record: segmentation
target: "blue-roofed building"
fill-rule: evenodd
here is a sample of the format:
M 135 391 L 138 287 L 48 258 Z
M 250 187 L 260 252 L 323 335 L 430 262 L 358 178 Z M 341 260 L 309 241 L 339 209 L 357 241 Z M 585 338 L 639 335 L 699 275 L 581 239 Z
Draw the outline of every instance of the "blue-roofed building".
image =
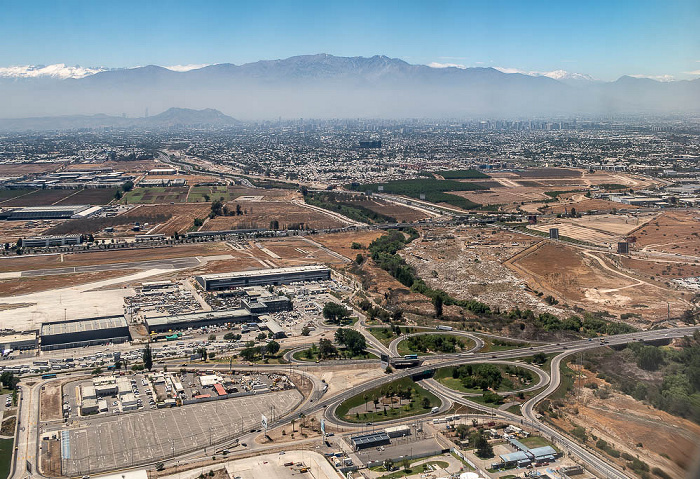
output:
M 499 456 L 503 464 L 506 468 L 513 467 L 524 467 L 532 463 L 537 463 L 550 462 L 554 461 L 559 454 L 553 447 L 547 446 L 530 449 L 519 441 L 512 438 L 507 441 L 518 451 Z
M 516 450 L 526 452 L 530 449 L 515 438 L 509 438 L 508 441 Z
M 525 451 L 516 451 L 516 452 L 505 454 L 500 455 L 499 457 L 506 467 L 521 467 L 529 465 L 532 461 Z
M 554 461 L 558 454 L 556 450 L 550 446 L 544 446 L 542 447 L 534 448 L 529 450 L 528 454 L 532 454 L 534 462 L 538 463 L 541 462 L 550 462 Z
M 351 442 L 355 450 L 363 449 L 383 445 L 390 444 L 390 437 L 386 432 L 382 431 L 373 433 L 355 436 L 351 436 Z

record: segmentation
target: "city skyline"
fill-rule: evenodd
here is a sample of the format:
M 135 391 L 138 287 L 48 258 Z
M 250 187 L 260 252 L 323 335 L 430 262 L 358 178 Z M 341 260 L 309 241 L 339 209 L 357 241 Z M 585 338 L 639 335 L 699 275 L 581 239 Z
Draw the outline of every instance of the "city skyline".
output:
M 661 2 L 590 2 L 585 5 L 562 5 L 549 2 L 504 2 L 497 6 L 452 2 L 427 3 L 419 2 L 385 2 L 377 6 L 365 1 L 351 5 L 310 1 L 299 4 L 273 2 L 262 5 L 237 5 L 215 2 L 204 6 L 185 3 L 128 2 L 115 5 L 77 1 L 58 4 L 43 2 L 8 5 L 0 22 L 0 37 L 7 47 L 0 55 L 0 68 L 7 77 L 18 67 L 61 64 L 70 66 L 128 68 L 153 64 L 179 69 L 222 63 L 240 64 L 307 54 L 324 53 L 340 56 L 364 56 L 383 55 L 429 66 L 494 67 L 502 71 L 543 74 L 560 71 L 582 74 L 603 81 L 612 81 L 624 75 L 653 78 L 661 81 L 692 79 L 700 77 L 700 36 L 694 26 L 700 18 L 700 6 L 692 1 Z

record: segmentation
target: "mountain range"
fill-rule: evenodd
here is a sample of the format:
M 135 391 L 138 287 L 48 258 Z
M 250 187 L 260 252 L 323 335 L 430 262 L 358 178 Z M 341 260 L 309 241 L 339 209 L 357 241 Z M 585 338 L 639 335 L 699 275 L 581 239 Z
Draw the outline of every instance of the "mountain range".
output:
M 700 80 L 667 82 L 624 76 L 613 82 L 597 82 L 584 75 L 550 72 L 549 76 L 509 73 L 492 68 L 434 68 L 384 56 L 362 57 L 342 57 L 320 54 L 244 64 L 218 64 L 182 71 L 152 65 L 138 68 L 100 71 L 82 70 L 79 78 L 56 76 L 0 76 L 0 115 L 9 118 L 104 114 L 114 116 L 143 117 L 146 109 L 152 112 L 165 111 L 172 107 L 195 109 L 217 109 L 239 119 L 358 117 L 386 118 L 419 117 L 479 118 L 488 117 L 508 118 L 543 116 L 618 114 L 692 114 L 700 112 Z
M 69 115 L 7 119 L 0 119 L 0 131 L 53 130 L 70 130 L 90 128 L 110 128 L 114 127 L 123 128 L 175 128 L 179 127 L 196 128 L 221 127 L 239 125 L 241 122 L 214 109 L 195 110 L 184 108 L 171 108 L 155 116 L 134 118 L 101 114 L 91 115 Z

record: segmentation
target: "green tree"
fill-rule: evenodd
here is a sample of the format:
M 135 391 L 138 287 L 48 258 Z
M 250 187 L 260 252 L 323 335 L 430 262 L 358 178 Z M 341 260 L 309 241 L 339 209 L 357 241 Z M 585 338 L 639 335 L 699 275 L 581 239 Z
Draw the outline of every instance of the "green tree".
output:
M 460 439 L 461 440 L 462 440 L 466 439 L 469 433 L 470 428 L 466 425 L 464 424 L 460 424 L 456 427 L 455 431 Z
M 433 302 L 435 310 L 435 316 L 438 318 L 442 317 L 443 313 L 443 300 L 442 296 L 438 294 L 434 297 Z
M 302 336 L 309 336 L 311 331 L 309 327 L 308 326 L 304 326 L 301 331 Z
M 336 347 L 332 343 L 330 340 L 323 338 L 319 340 L 319 358 L 328 358 L 332 357 L 337 356 L 338 352 Z
M 663 361 L 663 355 L 662 351 L 658 348 L 653 346 L 643 346 L 639 351 L 637 355 L 637 363 L 639 367 L 643 369 L 652 371 L 657 370 Z
M 324 318 L 328 320 L 332 323 L 339 324 L 343 320 L 349 316 L 349 312 L 343 305 L 333 302 L 329 302 L 324 305 L 322 313 Z
M 144 349 L 142 357 L 144 365 L 145 368 L 150 371 L 152 370 L 153 362 L 152 351 L 149 344 L 146 344 L 146 346 Z
M 493 449 L 487 438 L 485 436 L 482 431 L 478 431 L 473 434 L 471 439 L 470 444 L 475 447 L 475 454 L 480 458 L 485 459 L 493 457 L 494 455 Z
M 268 355 L 273 355 L 273 356 L 279 352 L 280 348 L 280 344 L 273 340 L 269 342 L 268 342 L 266 347 Z
M 537 364 L 544 364 L 547 360 L 547 356 L 546 354 L 542 352 L 537 352 L 533 357 L 533 362 Z
M 339 328 L 335 334 L 335 341 L 340 344 L 346 347 L 350 353 L 354 356 L 358 355 L 364 352 L 366 348 L 366 340 L 364 336 L 356 330 L 345 328 Z

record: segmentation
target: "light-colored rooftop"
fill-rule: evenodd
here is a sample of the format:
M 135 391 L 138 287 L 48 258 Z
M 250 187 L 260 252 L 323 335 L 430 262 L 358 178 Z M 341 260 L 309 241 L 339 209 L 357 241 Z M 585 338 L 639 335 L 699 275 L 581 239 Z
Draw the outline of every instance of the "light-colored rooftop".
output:
M 214 311 L 168 316 L 161 316 L 149 318 L 146 319 L 146 323 L 150 326 L 184 323 L 194 321 L 200 321 L 210 319 L 217 319 L 221 320 L 232 319 L 250 316 L 250 313 L 244 309 L 237 309 L 233 310 Z
M 245 277 L 268 276 L 272 275 L 296 273 L 328 270 L 328 268 L 322 265 L 307 265 L 303 266 L 298 266 L 282 268 L 274 268 L 262 270 L 254 270 L 225 273 L 204 275 L 198 277 L 209 281 L 213 280 Z
M 91 318 L 64 322 L 46 323 L 41 324 L 41 334 L 42 336 L 85 332 L 116 328 L 123 328 L 128 327 L 126 319 L 122 316 L 105 316 L 107 317 Z

